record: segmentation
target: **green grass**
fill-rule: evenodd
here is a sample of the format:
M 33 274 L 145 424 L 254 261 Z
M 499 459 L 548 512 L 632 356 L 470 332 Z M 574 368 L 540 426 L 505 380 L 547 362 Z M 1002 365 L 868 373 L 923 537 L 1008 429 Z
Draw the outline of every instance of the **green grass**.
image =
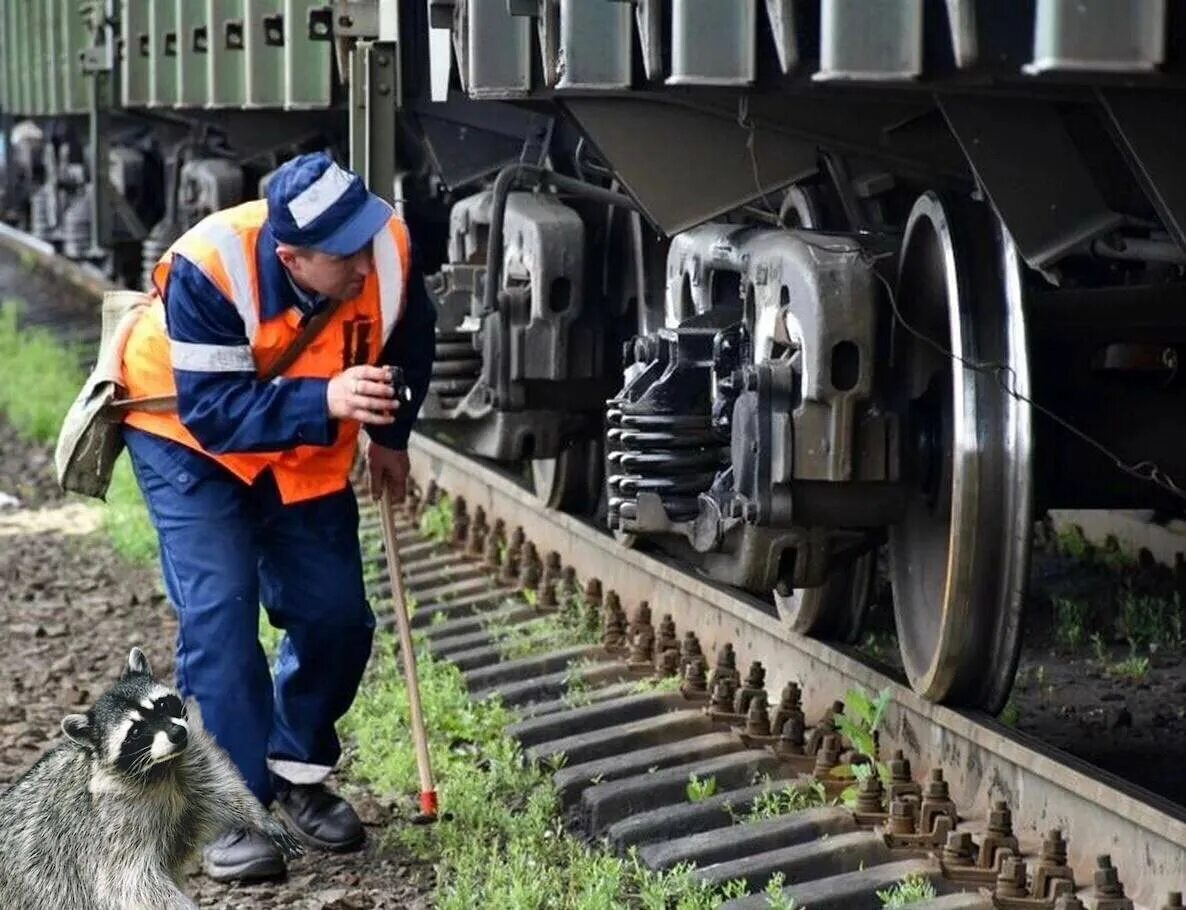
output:
M 81 350 L 63 344 L 42 328 L 17 328 L 19 304 L 7 300 L 0 305 L 0 410 L 23 437 L 51 446 L 56 440 L 62 419 L 86 378 Z M 141 565 L 156 560 L 157 541 L 126 455 L 122 455 L 116 466 L 103 515 L 103 524 L 119 554 Z
M 501 734 L 512 715 L 497 701 L 471 702 L 456 667 L 433 659 L 421 644 L 417 660 L 433 770 L 441 806 L 452 817 L 429 827 L 401 826 L 396 834 L 398 848 L 434 865 L 438 887 L 436 906 L 442 910 L 469 910 L 474 907 L 513 907 L 517 910 L 600 910 L 611 906 L 637 910 L 710 910 L 745 891 L 738 882 L 719 889 L 699 885 L 685 866 L 658 875 L 643 868 L 635 856 L 619 857 L 587 848 L 566 833 L 559 816 L 559 802 L 546 769 L 526 760 L 518 746 Z M 358 756 L 350 768 L 353 777 L 381 792 L 405 796 L 409 802 L 419 787 L 408 719 L 407 692 L 395 662 L 393 637 L 384 632 L 379 635 L 367 680 L 341 728 L 358 745 Z
M 1126 589 L 1120 595 L 1118 604 L 1119 608 L 1116 620 L 1116 630 L 1129 644 L 1131 648 L 1151 648 L 1182 645 L 1183 641 L 1182 621 L 1177 605 L 1167 598 L 1138 594 Z
M 451 498 L 446 494 L 442 494 L 437 502 L 426 507 L 421 514 L 419 527 L 422 535 L 437 542 L 447 542 L 451 540 L 453 535 L 455 514 Z
M 937 895 L 933 884 L 925 875 L 919 874 L 907 876 L 889 889 L 876 892 L 877 896 L 885 909 L 907 907 L 911 905 L 934 899 Z
M 1056 640 L 1068 650 L 1074 651 L 1086 642 L 1091 618 L 1091 607 L 1086 601 L 1078 598 L 1060 596 L 1053 598 Z
M 710 776 L 701 780 L 696 774 L 691 774 L 685 789 L 688 801 L 694 803 L 701 802 L 715 795 L 717 788 L 717 782 L 715 776 Z
M 82 352 L 64 345 L 43 329 L 32 328 L 17 330 L 19 305 L 16 301 L 6 300 L 0 304 L 0 408 L 21 435 L 40 443 L 52 444 L 56 439 L 62 418 L 77 394 L 85 378 L 82 362 Z
M 808 782 L 792 782 L 777 790 L 771 789 L 754 797 L 750 811 L 743 813 L 731 813 L 735 824 L 746 824 L 778 817 L 812 808 L 823 807 L 830 804 L 823 784 L 817 780 Z
M 1148 657 L 1142 657 L 1132 654 L 1126 659 L 1106 665 L 1104 671 L 1107 676 L 1124 679 L 1132 683 L 1139 683 L 1144 681 L 1148 675 L 1150 668 L 1150 661 Z

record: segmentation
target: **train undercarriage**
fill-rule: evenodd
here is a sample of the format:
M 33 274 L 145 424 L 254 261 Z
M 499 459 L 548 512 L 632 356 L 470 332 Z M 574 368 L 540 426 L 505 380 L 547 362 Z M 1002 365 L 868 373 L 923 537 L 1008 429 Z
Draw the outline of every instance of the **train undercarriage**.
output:
M 346 4 L 376 11 L 372 27 L 314 15 L 282 26 L 340 51 L 315 125 L 280 103 L 272 136 L 259 137 L 250 116 L 173 110 L 175 142 L 146 169 L 133 144 L 117 140 L 108 151 L 118 226 L 97 242 L 64 228 L 95 187 L 85 160 L 9 141 L 8 207 L 73 258 L 91 258 L 129 280 L 203 213 L 252 195 L 280 156 L 309 143 L 335 145 L 409 218 L 439 317 L 434 373 L 420 423 L 425 432 L 517 471 L 545 505 L 599 520 L 625 546 L 657 546 L 716 582 L 752 591 L 793 633 L 857 641 L 881 558 L 887 562 L 903 662 L 911 684 L 929 700 L 999 711 L 1011 688 L 1020 643 L 1033 521 L 1049 508 L 1144 508 L 1181 513 L 1186 460 L 1172 430 L 1182 427 L 1186 205 L 1179 173 L 1186 142 L 1174 127 L 1186 112 L 1176 61 L 1182 17 L 1164 2 L 1034 0 L 1003 12 L 981 2 L 635 0 L 431 0 L 414 4 Z M 118 116 L 143 125 L 135 106 L 123 104 Z

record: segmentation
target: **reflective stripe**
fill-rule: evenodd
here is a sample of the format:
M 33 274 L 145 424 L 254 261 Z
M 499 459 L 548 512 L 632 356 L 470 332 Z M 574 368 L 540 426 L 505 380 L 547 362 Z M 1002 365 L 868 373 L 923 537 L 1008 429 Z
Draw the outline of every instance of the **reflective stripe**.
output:
M 319 177 L 288 204 L 288 208 L 298 229 L 302 229 L 324 213 L 344 195 L 358 178 L 344 170 L 335 163 L 331 164 Z
M 254 342 L 258 327 L 258 310 L 255 303 L 252 281 L 243 241 L 232 227 L 213 218 L 206 218 L 193 229 L 201 238 L 212 245 L 218 252 L 233 290 L 232 301 L 244 324 L 245 332 L 249 342 Z
M 171 364 L 176 369 L 200 372 L 256 372 L 256 367 L 250 345 L 233 346 L 198 344 L 170 340 Z
M 332 773 L 333 767 L 294 761 L 268 759 L 267 764 L 270 770 L 275 774 L 293 784 L 306 785 L 321 783 Z
M 403 307 L 403 274 L 394 238 L 389 226 L 376 234 L 373 244 L 374 259 L 378 280 L 383 329 L 384 344 L 401 316 Z

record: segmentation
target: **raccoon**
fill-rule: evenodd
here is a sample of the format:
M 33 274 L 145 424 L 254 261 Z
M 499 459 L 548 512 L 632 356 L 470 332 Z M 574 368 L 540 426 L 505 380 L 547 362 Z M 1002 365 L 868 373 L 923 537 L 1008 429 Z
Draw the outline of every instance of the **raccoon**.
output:
M 302 854 L 303 848 L 248 790 L 237 770 L 203 727 L 196 701 L 183 702 L 178 692 L 154 678 L 143 651 L 133 647 L 121 677 L 85 714 L 70 714 L 60 723 L 66 739 L 49 750 L 0 797 L 0 906 L 6 910 L 154 910 L 197 907 L 180 886 L 184 866 L 200 848 L 228 829 L 253 828 L 271 838 L 289 858 Z

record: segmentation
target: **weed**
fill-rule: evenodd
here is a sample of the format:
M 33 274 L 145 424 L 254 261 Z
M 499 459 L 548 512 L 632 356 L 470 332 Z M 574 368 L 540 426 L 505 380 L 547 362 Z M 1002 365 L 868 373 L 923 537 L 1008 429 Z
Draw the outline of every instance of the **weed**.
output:
M 877 632 L 871 631 L 866 634 L 864 641 L 859 645 L 859 650 L 867 654 L 874 659 L 884 662 L 893 652 L 896 645 L 892 633 L 886 633 L 880 636 Z
M 1125 679 L 1132 683 L 1141 683 L 1146 677 L 1150 669 L 1150 661 L 1148 657 L 1139 657 L 1134 653 L 1124 660 L 1105 666 L 1105 674 L 1112 677 Z
M 514 659 L 534 654 L 570 647 L 595 644 L 599 637 L 586 627 L 579 616 L 563 611 L 556 611 L 524 623 L 491 624 L 487 626 L 504 659 Z M 534 595 L 535 591 L 524 591 L 524 596 L 534 607 L 534 599 L 528 599 L 526 595 Z
M 891 888 L 884 891 L 876 891 L 877 897 L 881 900 L 883 909 L 904 907 L 934 899 L 937 895 L 933 884 L 927 876 L 920 874 L 911 874 L 902 879 Z
M 446 494 L 442 494 L 437 502 L 425 508 L 420 518 L 420 532 L 424 537 L 439 542 L 446 542 L 452 539 L 454 528 L 454 511 L 452 499 Z
M 821 782 L 812 780 L 808 782 L 791 782 L 781 789 L 764 791 L 754 798 L 749 812 L 733 816 L 735 823 L 749 823 L 777 817 L 812 808 L 822 807 L 828 804 L 825 788 Z
M 85 380 L 82 349 L 64 345 L 46 330 L 30 327 L 18 329 L 19 302 L 10 300 L 0 303 L 0 409 L 20 435 L 40 443 L 51 443 L 56 439 L 62 419 Z M 121 556 L 140 564 L 149 564 L 156 560 L 158 542 L 127 457 L 123 454 L 116 464 L 103 512 L 103 526 Z M 29 376 L 39 377 L 36 383 L 27 382 Z
M 717 782 L 715 776 L 710 776 L 702 780 L 694 773 L 690 775 L 686 790 L 688 801 L 694 803 L 700 802 L 713 796 L 717 789 Z
M 1117 631 L 1133 649 L 1177 645 L 1183 642 L 1183 630 L 1181 617 L 1177 605 L 1167 598 L 1136 594 L 1127 589 L 1119 596 L 1119 612 L 1115 622 Z
M 438 890 L 434 903 L 441 910 L 469 910 L 474 907 L 504 907 L 528 910 L 562 907 L 572 910 L 626 907 L 648 910 L 713 910 L 726 900 L 745 894 L 743 882 L 716 888 L 699 882 L 688 865 L 662 872 L 648 871 L 633 852 L 624 858 L 598 850 L 589 851 L 566 832 L 559 813 L 559 798 L 543 766 L 526 760 L 518 745 L 501 734 L 511 717 L 498 699 L 471 702 L 458 669 L 421 649 L 417 659 L 431 754 L 442 806 L 453 814 L 450 823 L 429 827 L 405 827 L 393 836 L 398 848 L 435 867 Z M 414 751 L 408 727 L 407 693 L 395 659 L 390 632 L 381 632 L 367 680 L 341 728 L 358 745 L 351 768 L 354 777 L 382 793 L 404 795 L 409 801 L 419 788 Z
M 1077 525 L 1071 525 L 1059 531 L 1057 536 L 1059 553 L 1077 561 L 1083 561 L 1092 547 L 1085 536 L 1081 527 Z
M 1053 601 L 1056 638 L 1059 643 L 1071 651 L 1077 650 L 1086 640 L 1088 623 L 1090 616 L 1090 608 L 1086 601 L 1067 597 L 1055 597 Z
M 62 420 L 86 378 L 81 366 L 82 351 L 64 346 L 46 330 L 33 327 L 18 328 L 18 311 L 21 307 L 16 301 L 8 300 L 0 303 L 0 408 L 20 434 L 39 443 L 52 443 L 57 437 Z
M 889 688 L 882 690 L 874 699 L 860 689 L 851 689 L 846 693 L 843 713 L 836 716 L 836 729 L 850 744 L 853 750 L 866 759 L 870 764 L 843 764 L 832 770 L 832 774 L 837 777 L 854 779 L 858 784 L 875 770 L 887 784 L 891 777 L 888 767 L 877 760 L 877 733 L 889 703 L 891 694 Z M 846 789 L 841 796 L 846 805 L 854 805 L 858 788 L 855 784 Z
M 578 660 L 570 663 L 567 669 L 565 679 L 565 702 L 572 707 L 578 707 L 592 703 L 593 699 L 593 689 L 585 679 L 584 671 L 593 665 L 593 660 Z
M 1010 698 L 1002 710 L 999 719 L 1003 724 L 1012 728 L 1016 728 L 1020 721 L 1020 709 L 1014 699 Z
M 784 873 L 778 872 L 771 876 L 764 891 L 767 901 L 767 910 L 799 910 L 797 902 L 792 898 L 786 895 L 783 889 L 785 878 Z
M 1103 664 L 1107 664 L 1107 652 L 1101 634 L 1096 631 L 1091 637 L 1095 658 L 1098 663 Z
M 679 676 L 673 675 L 669 676 L 654 676 L 641 679 L 635 682 L 632 687 L 632 691 L 639 694 L 652 693 L 671 693 L 679 691 L 681 683 Z

